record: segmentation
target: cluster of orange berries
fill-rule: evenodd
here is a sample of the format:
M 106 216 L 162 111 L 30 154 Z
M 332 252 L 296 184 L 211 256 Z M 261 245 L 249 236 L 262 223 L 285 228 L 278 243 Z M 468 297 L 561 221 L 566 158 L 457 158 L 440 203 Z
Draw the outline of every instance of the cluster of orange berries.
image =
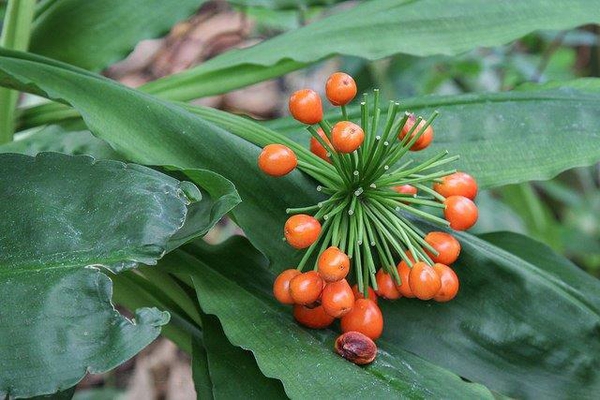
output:
M 366 94 L 361 104 L 360 126 L 349 120 L 346 105 L 355 97 L 357 90 L 354 80 L 348 74 L 337 72 L 329 78 L 326 85 L 326 95 L 332 105 L 341 107 L 342 120 L 332 126 L 324 120 L 321 99 L 316 92 L 306 89 L 295 92 L 290 98 L 289 109 L 295 119 L 307 125 L 311 134 L 310 149 L 313 155 L 298 157 L 293 150 L 282 144 L 266 145 L 258 159 L 259 166 L 266 174 L 277 177 L 285 175 L 298 167 L 321 183 L 316 189 L 330 198 L 311 206 L 285 210 L 292 215 L 284 224 L 285 240 L 295 249 L 307 249 L 297 268 L 283 271 L 276 279 L 273 287 L 274 295 L 282 304 L 294 304 L 294 317 L 299 323 L 314 329 L 324 329 L 340 317 L 342 333 L 354 332 L 352 338 L 364 336 L 364 340 L 376 340 L 383 333 L 383 317 L 378 305 L 378 296 L 391 301 L 403 297 L 446 302 L 454 298 L 458 292 L 460 281 L 450 265 L 457 260 L 462 246 L 455 237 L 443 231 L 422 232 L 406 214 L 457 230 L 465 230 L 474 225 L 478 217 L 478 210 L 474 202 L 478 188 L 474 178 L 463 172 L 434 170 L 458 158 L 447 156 L 446 150 L 413 167 L 411 160 L 390 171 L 406 154 L 426 149 L 433 142 L 434 132 L 431 123 L 438 114 L 433 114 L 428 120 L 406 113 L 397 119 L 399 103 L 390 102 L 385 123 L 380 126 L 381 111 L 376 90 L 372 110 Z M 321 245 L 316 257 L 314 270 L 301 272 L 319 244 Z M 443 209 L 444 219 L 427 211 L 423 207 Z M 360 363 L 371 362 L 374 356 L 361 359 Z M 352 341 L 347 337 L 337 342 L 347 344 Z M 352 288 L 346 278 L 356 280 Z

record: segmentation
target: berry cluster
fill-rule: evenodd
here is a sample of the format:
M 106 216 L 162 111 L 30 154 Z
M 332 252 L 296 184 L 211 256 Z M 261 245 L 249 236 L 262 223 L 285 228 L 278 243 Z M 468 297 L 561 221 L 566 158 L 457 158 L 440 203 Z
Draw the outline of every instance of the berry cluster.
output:
M 457 159 L 444 151 L 416 165 L 413 159 L 402 162 L 407 155 L 428 148 L 434 137 L 432 123 L 438 114 L 434 112 L 427 120 L 399 110 L 399 103 L 391 101 L 384 119 L 379 104 L 379 92 L 375 89 L 372 101 L 366 93 L 361 104 L 360 125 L 349 120 L 346 106 L 357 94 L 356 84 L 351 76 L 338 71 L 329 78 L 326 85 L 326 95 L 331 104 L 341 107 L 342 119 L 332 126 L 324 119 L 321 99 L 317 93 L 308 89 L 297 91 L 290 97 L 289 108 L 293 118 L 309 126 L 311 155 L 299 157 L 288 147 L 282 144 L 266 145 L 258 159 L 259 167 L 268 175 L 278 177 L 286 175 L 297 167 L 320 182 L 317 190 L 329 197 L 315 205 L 285 210 L 291 216 L 284 225 L 285 240 L 296 249 L 307 249 L 297 268 L 285 270 L 276 278 L 273 289 L 275 296 L 282 304 L 294 304 L 294 317 L 299 323 L 314 329 L 326 328 L 340 317 L 342 333 L 354 332 L 351 338 L 363 337 L 367 341 L 378 339 L 383 330 L 383 317 L 378 305 L 378 296 L 391 301 L 403 297 L 446 302 L 454 298 L 458 292 L 459 279 L 450 266 L 458 257 L 462 246 L 455 237 L 443 231 L 423 232 L 409 215 L 455 230 L 465 230 L 474 225 L 478 217 L 478 210 L 473 201 L 477 193 L 477 182 L 469 174 L 439 168 Z M 339 337 L 335 347 L 351 348 L 350 336 Z M 317 249 L 314 270 L 301 272 Z M 430 210 L 443 210 L 443 218 Z M 352 288 L 347 278 L 357 282 Z M 338 350 L 345 358 L 348 351 Z M 360 356 L 363 361 L 373 358 Z

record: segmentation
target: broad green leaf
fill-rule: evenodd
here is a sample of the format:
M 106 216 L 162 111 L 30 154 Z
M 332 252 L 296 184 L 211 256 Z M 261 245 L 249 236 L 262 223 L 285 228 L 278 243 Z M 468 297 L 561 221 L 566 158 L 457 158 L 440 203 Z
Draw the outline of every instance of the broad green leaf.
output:
M 334 55 L 349 55 L 374 60 L 400 53 L 421 56 L 440 54 L 455 55 L 479 47 L 490 47 L 507 43 L 536 30 L 542 29 L 559 30 L 572 28 L 583 24 L 600 22 L 600 9 L 594 0 L 576 0 L 567 2 L 560 0 L 499 1 L 459 0 L 378 0 L 364 2 L 359 5 L 243 50 L 230 51 L 190 70 L 147 84 L 143 90 L 175 100 L 187 100 L 224 92 L 262 80 L 272 78 Z
M 482 239 L 519 257 L 552 275 L 561 282 L 560 284 L 565 291 L 572 291 L 572 298 L 578 298 L 580 301 L 589 303 L 591 309 L 600 309 L 600 298 L 598 290 L 599 281 L 588 274 L 567 259 L 554 252 L 550 247 L 540 242 L 530 239 L 526 241 L 526 246 L 523 245 L 523 236 L 518 234 L 506 232 L 496 232 L 479 235 Z M 584 298 L 581 293 L 587 294 Z
M 19 138 L 15 141 L 0 146 L 0 153 L 19 153 L 33 156 L 41 152 L 55 152 L 72 155 L 90 155 L 97 159 L 103 159 L 124 160 L 122 156 L 116 152 L 104 141 L 95 137 L 88 131 L 79 129 L 73 130 L 69 127 L 58 125 L 49 125 L 41 128 L 35 129 L 31 132 L 26 132 L 26 136 Z
M 116 272 L 142 263 L 153 264 L 163 255 L 169 240 L 185 221 L 188 204 L 199 196 L 194 186 L 141 166 L 113 161 L 97 161 L 85 156 L 68 156 L 55 153 L 41 153 L 35 158 L 17 154 L 0 154 L 0 186 L 2 190 L 0 205 L 0 317 L 0 358 L 4 361 L 0 373 L 0 396 L 23 397 L 52 393 L 71 387 L 81 379 L 86 372 L 101 373 L 113 368 L 131 357 L 156 338 L 169 316 L 152 307 L 136 311 L 135 321 L 130 321 L 119 314 L 111 304 L 112 289 L 110 280 L 99 267 Z
M 94 71 L 98 71 L 123 58 L 143 39 L 153 38 L 165 33 L 178 21 L 190 16 L 205 1 L 201 0 L 104 0 L 100 1 L 78 0 L 57 0 L 50 3 L 35 20 L 31 38 L 30 51 Z
M 316 193 L 316 183 L 297 170 L 285 177 L 276 179 L 266 176 L 258 169 L 256 160 L 260 151 L 259 147 L 227 131 L 212 124 L 174 104 L 160 100 L 82 70 L 26 53 L 8 52 L 0 49 L 0 84 L 14 86 L 57 100 L 69 103 L 80 112 L 91 132 L 108 143 L 128 160 L 147 165 L 163 165 L 188 171 L 190 179 L 198 179 L 193 170 L 206 169 L 222 175 L 234 184 L 242 201 L 233 211 L 234 217 L 254 243 L 281 266 L 291 265 L 299 259 L 301 252 L 290 252 L 289 247 L 278 238 L 273 239 L 273 231 L 281 232 L 286 218 L 285 207 L 305 205 Z M 286 139 L 263 129 L 259 125 L 249 122 L 252 129 L 235 134 L 260 141 L 261 145 Z M 297 154 L 308 154 L 307 150 L 298 145 L 291 144 Z M 278 196 L 266 196 L 270 193 L 278 193 Z
M 287 399 L 281 383 L 274 379 L 270 379 L 264 376 L 258 367 L 252 353 L 235 346 L 229 342 L 217 318 L 211 315 L 202 314 L 203 338 L 211 381 L 213 394 L 215 399 L 230 399 L 239 398 L 242 393 L 245 399 Z
M 401 100 L 403 108 L 426 118 L 433 110 L 439 110 L 440 115 L 434 123 L 435 139 L 428 149 L 410 155 L 417 160 L 427 158 L 438 152 L 446 150 L 461 157 L 453 166 L 476 177 L 480 186 L 486 188 L 532 180 L 548 179 L 569 168 L 594 164 L 600 160 L 600 114 L 597 109 L 600 98 L 600 80 L 594 79 L 580 84 L 578 80 L 564 83 L 559 87 L 548 88 L 544 86 L 529 90 L 486 94 L 471 94 L 452 96 L 427 96 Z M 285 118 L 266 123 L 267 127 L 289 136 L 301 143 L 308 144 L 308 136 L 299 123 L 289 118 Z M 358 109 L 354 108 L 349 116 L 356 120 L 360 115 Z M 330 119 L 339 118 L 339 111 L 328 113 Z M 583 83 L 587 89 L 581 90 Z
M 252 351 L 261 370 L 268 377 L 281 380 L 288 396 L 292 398 L 307 398 L 316 396 L 323 398 L 357 398 L 365 396 L 369 398 L 492 398 L 491 393 L 483 386 L 463 381 L 459 377 L 400 348 L 390 340 L 379 340 L 380 355 L 373 364 L 365 368 L 358 367 L 344 360 L 333 352 L 333 342 L 337 334 L 331 330 L 312 333 L 302 328 L 294 322 L 289 309 L 277 303 L 272 296 L 271 287 L 274 276 L 266 270 L 265 260 L 249 244 L 245 239 L 237 237 L 215 248 L 200 244 L 186 246 L 185 251 L 177 250 L 171 253 L 161 262 L 160 267 L 177 274 L 191 274 L 196 288 L 200 304 L 204 311 L 218 317 L 229 340 L 235 345 Z

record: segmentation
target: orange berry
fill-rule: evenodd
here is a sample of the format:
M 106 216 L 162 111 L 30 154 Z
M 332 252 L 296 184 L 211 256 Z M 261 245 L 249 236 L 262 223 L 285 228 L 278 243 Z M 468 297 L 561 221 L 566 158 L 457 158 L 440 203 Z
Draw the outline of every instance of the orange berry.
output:
M 350 312 L 354 304 L 355 299 L 351 287 L 345 279 L 328 283 L 322 291 L 321 300 L 322 305 L 325 312 L 335 318 L 339 318 Z
M 292 94 L 289 100 L 289 109 L 293 117 L 300 122 L 309 125 L 317 124 L 323 119 L 323 110 L 320 96 L 312 90 L 308 89 L 303 89 Z
M 314 154 L 327 162 L 331 163 L 331 159 L 328 155 L 327 149 L 321 145 L 318 140 L 311 136 L 310 141 L 310 151 Z M 326 135 L 322 129 L 323 128 L 318 128 L 317 131 L 320 137 L 331 147 L 331 143 Z
M 297 322 L 307 327 L 314 329 L 323 329 L 329 326 L 336 319 L 326 313 L 321 305 L 312 308 L 302 305 L 294 305 L 293 315 Z
M 407 184 L 407 185 L 394 186 L 392 189 L 398 193 L 403 194 L 416 195 L 418 191 L 416 187 Z
M 401 261 L 397 266 L 398 273 L 401 280 L 401 285 L 396 286 L 398 290 L 403 297 L 410 298 L 414 298 L 415 296 L 410 286 L 409 281 L 409 276 L 411 269 L 405 261 Z
M 347 105 L 355 96 L 357 92 L 356 84 L 353 78 L 348 74 L 340 72 L 336 72 L 329 77 L 326 83 L 326 95 L 330 102 L 335 106 Z
M 398 290 L 392 276 L 386 273 L 383 268 L 377 272 L 376 276 L 376 280 L 378 288 L 376 292 L 379 296 L 389 300 L 394 300 L 400 298 L 401 294 Z
M 418 262 L 413 265 L 409 275 L 409 284 L 415 296 L 416 297 L 422 300 L 428 300 L 433 298 L 439 291 L 441 287 L 441 281 L 440 277 L 432 267 L 423 262 Z
M 268 175 L 276 177 L 284 176 L 297 167 L 297 158 L 294 152 L 286 146 L 279 144 L 271 144 L 264 147 L 258 158 L 258 165 L 261 170 Z
M 291 297 L 295 303 L 304 305 L 311 304 L 317 301 L 319 298 L 323 289 L 323 282 L 317 271 L 307 271 L 309 272 L 302 273 L 292 278 L 289 284 L 289 292 Z
M 429 232 L 425 237 L 425 241 L 433 247 L 439 254 L 436 256 L 426 250 L 427 253 L 435 263 L 440 263 L 448 265 L 452 264 L 459 256 L 461 249 L 460 244 L 456 238 L 450 234 L 443 232 L 433 231 L 435 232 Z
M 410 150 L 415 151 L 419 151 L 424 149 L 429 146 L 432 141 L 433 141 L 434 133 L 432 126 L 430 124 L 425 130 L 421 136 L 415 142 L 411 147 Z M 416 123 L 416 119 L 414 115 L 415 114 L 411 114 L 402 128 L 398 138 L 403 139 Z M 419 132 L 426 123 L 423 119 L 415 129 L 411 135 L 411 139 Z
M 456 230 L 460 231 L 469 229 L 475 224 L 478 218 L 478 208 L 472 200 L 462 196 L 449 196 L 444 202 L 445 206 L 444 215 L 446 220 L 450 223 L 450 227 Z
M 341 318 L 341 328 L 342 332 L 357 331 L 367 336 L 373 340 L 375 340 L 381 336 L 383 329 L 383 316 L 377 304 L 371 300 L 367 299 L 359 299 L 355 301 L 354 306 L 351 311 Z
M 462 172 L 456 172 L 442 178 L 442 183 L 433 183 L 433 189 L 444 197 L 457 196 L 462 196 L 474 200 L 478 191 L 478 187 L 474 178 L 469 174 Z
M 360 126 L 349 121 L 340 121 L 334 125 L 331 132 L 333 148 L 341 153 L 351 153 L 360 147 L 364 140 L 364 132 Z
M 359 299 L 363 299 L 365 298 L 362 292 L 359 292 L 358 285 L 356 284 L 352 286 L 352 290 L 355 297 L 355 300 Z M 375 291 L 370 287 L 368 287 L 368 299 L 371 300 L 377 304 L 378 302 L 378 297 Z
M 455 272 L 451 268 L 446 265 L 440 263 L 436 263 L 433 267 L 436 272 L 440 277 L 441 281 L 441 287 L 437 294 L 434 296 L 434 300 L 440 302 L 446 302 L 451 300 L 455 297 L 458 292 L 459 288 L 459 280 Z
M 312 216 L 304 214 L 300 214 L 289 217 L 284 226 L 284 235 L 288 243 L 293 247 L 297 249 L 302 249 L 308 247 L 318 239 L 321 231 L 321 224 Z
M 273 286 L 273 292 L 275 297 L 280 303 L 285 304 L 294 304 L 294 300 L 292 298 L 290 294 L 290 280 L 296 276 L 301 274 L 299 270 L 293 269 L 288 269 L 279 274 L 275 280 Z
M 327 249 L 319 256 L 317 264 L 318 266 L 318 271 L 322 278 L 327 282 L 331 282 L 338 281 L 345 278 L 348 275 L 350 267 L 350 260 L 348 256 L 337 247 L 332 246 Z

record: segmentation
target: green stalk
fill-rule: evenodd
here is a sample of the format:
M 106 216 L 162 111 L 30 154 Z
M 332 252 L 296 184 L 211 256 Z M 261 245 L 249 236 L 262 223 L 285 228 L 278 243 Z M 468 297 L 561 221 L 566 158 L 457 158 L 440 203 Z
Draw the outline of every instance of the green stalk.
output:
M 0 47 L 8 49 L 24 51 L 28 48 L 30 36 L 31 26 L 35 10 L 36 0 L 9 0 L 0 37 Z M 7 143 L 12 141 L 15 127 L 15 109 L 17 104 L 19 92 L 1 87 L 0 92 L 0 144 Z
M 198 312 L 196 302 L 192 300 L 172 276 L 156 267 L 145 267 L 138 270 L 146 279 L 157 287 L 171 299 L 186 313 L 189 318 L 199 326 L 201 326 L 200 316 Z

